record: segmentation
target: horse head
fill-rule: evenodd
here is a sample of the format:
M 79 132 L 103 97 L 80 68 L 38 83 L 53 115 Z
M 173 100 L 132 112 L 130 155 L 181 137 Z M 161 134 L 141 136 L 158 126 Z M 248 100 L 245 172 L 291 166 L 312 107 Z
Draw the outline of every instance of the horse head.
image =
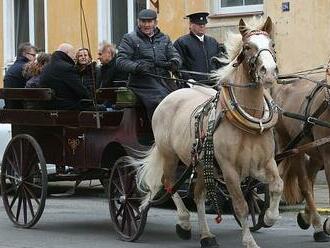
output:
M 274 44 L 270 38 L 270 34 L 272 26 L 272 20 L 268 17 L 262 28 L 258 30 L 252 30 L 248 28 L 243 19 L 240 20 L 239 25 L 239 30 L 242 36 L 243 45 L 242 50 L 237 59 L 237 64 L 242 63 L 245 68 L 247 69 L 252 80 L 259 86 L 263 86 L 267 88 L 271 87 L 277 80 L 278 72 L 278 68 L 276 62 L 276 57 L 274 48 Z

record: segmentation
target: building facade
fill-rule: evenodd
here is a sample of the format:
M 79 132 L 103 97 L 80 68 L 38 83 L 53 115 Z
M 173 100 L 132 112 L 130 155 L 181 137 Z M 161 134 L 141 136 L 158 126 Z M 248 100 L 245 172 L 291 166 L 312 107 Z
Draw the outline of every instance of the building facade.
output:
M 313 68 L 326 63 L 330 56 L 330 34 L 329 30 L 330 22 L 330 0 L 179 0 L 0 0 L 0 66 L 2 73 L 0 73 L 0 84 L 2 84 L 5 67 L 14 60 L 18 44 L 24 41 L 29 41 L 42 50 L 48 52 L 53 52 L 60 43 L 65 42 L 71 43 L 76 47 L 90 47 L 95 58 L 99 42 L 105 40 L 118 44 L 123 34 L 135 29 L 137 13 L 144 7 L 153 8 L 159 13 L 159 26 L 161 30 L 169 34 L 173 41 L 180 36 L 188 32 L 188 20 L 184 18 L 187 14 L 198 11 L 210 11 L 209 22 L 206 29 L 208 33 L 223 42 L 228 31 L 237 32 L 237 25 L 240 18 L 249 19 L 256 15 L 265 17 L 270 16 L 274 24 L 272 35 L 276 45 L 280 73 L 288 73 Z

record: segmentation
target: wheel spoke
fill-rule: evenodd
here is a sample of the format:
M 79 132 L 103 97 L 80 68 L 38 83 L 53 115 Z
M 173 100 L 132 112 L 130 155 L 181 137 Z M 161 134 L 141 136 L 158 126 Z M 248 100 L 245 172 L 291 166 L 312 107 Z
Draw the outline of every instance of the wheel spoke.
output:
M 11 167 L 10 168 L 17 174 L 15 175 L 19 175 L 19 171 L 17 167 L 14 165 L 16 165 L 14 161 L 12 160 L 7 156 L 6 156 L 5 160 L 8 162 Z M 7 171 L 8 173 L 8 168 Z
M 136 224 L 137 219 L 135 215 L 134 214 L 133 210 L 128 206 L 127 208 L 128 210 L 131 221 L 133 224 L 135 231 L 139 230 L 138 229 L 137 222 Z
M 19 142 L 19 156 L 20 154 L 19 159 L 20 157 L 19 161 L 20 169 L 21 167 L 22 176 L 26 175 L 25 174 L 23 163 L 24 159 L 23 154 L 23 139 L 20 139 Z
M 17 187 L 20 187 L 18 185 L 14 184 L 11 183 L 11 186 L 7 189 L 6 189 L 4 193 L 6 194 L 10 194 L 10 192 L 16 191 Z
M 125 191 L 125 185 L 123 179 L 123 175 L 119 167 L 117 170 L 118 174 L 119 182 L 120 180 L 121 187 L 123 191 L 124 193 Z
M 250 210 L 250 214 L 253 225 L 254 226 L 255 226 L 257 222 L 256 221 L 256 215 L 254 206 L 254 202 L 253 202 L 254 200 L 252 195 L 250 195 L 250 197 L 248 201 L 248 205 Z
M 19 162 L 17 153 L 14 143 L 11 147 L 12 153 L 14 157 L 15 162 L 14 160 L 13 164 L 17 165 L 17 169 L 18 173 L 16 174 L 21 175 L 22 175 L 22 173 L 21 169 L 19 165 Z
M 34 187 L 40 189 L 42 189 L 42 187 L 43 186 L 39 185 L 25 181 L 24 180 L 24 184 Z
M 19 195 L 19 199 L 17 209 L 16 218 L 16 222 L 20 221 L 19 220 L 20 213 L 21 209 L 22 201 L 22 197 L 20 193 Z
M 5 178 L 11 179 L 17 181 L 19 180 L 19 178 L 11 175 L 5 174 L 5 176 L 4 174 Z
M 27 207 L 26 196 L 24 188 L 22 188 L 23 192 L 22 199 L 23 197 L 23 210 L 24 224 L 27 224 Z
M 10 210 L 11 210 L 15 203 L 19 195 L 19 191 L 18 188 L 15 192 L 15 196 L 14 194 L 12 201 L 9 206 Z
M 118 210 L 117 209 L 116 218 L 118 218 L 120 216 L 124 216 L 122 215 L 124 208 L 124 204 L 120 204 L 120 206 Z
M 27 192 L 27 194 L 28 192 L 31 197 L 32 195 L 32 197 L 40 207 L 40 202 L 36 196 L 29 188 L 24 185 L 23 184 L 23 188 L 24 186 Z
M 126 194 L 124 193 L 122 188 L 116 183 L 118 182 L 113 182 L 113 184 L 121 195 L 122 195 Z
M 127 218 L 126 214 L 127 216 L 126 212 L 126 208 L 123 208 L 122 223 L 121 230 L 123 233 L 125 226 L 125 224 L 127 220 L 126 216 Z
M 135 211 L 138 215 L 139 217 L 141 214 L 139 207 L 129 201 L 127 201 L 127 202 L 131 208 L 135 210 Z
M 31 214 L 31 215 L 34 220 L 35 215 L 33 207 L 31 200 L 31 199 L 28 195 L 26 191 L 24 191 L 26 199 L 27 199 L 27 201 Z

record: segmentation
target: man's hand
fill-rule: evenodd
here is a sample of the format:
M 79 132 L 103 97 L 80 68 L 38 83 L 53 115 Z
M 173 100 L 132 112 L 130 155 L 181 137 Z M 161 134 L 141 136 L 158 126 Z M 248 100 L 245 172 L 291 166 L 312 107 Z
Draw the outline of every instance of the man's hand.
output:
M 151 73 L 151 69 L 153 68 L 153 65 L 147 62 L 145 62 L 141 61 L 136 67 L 135 69 L 135 73 L 140 74 L 146 74 Z
M 178 62 L 175 60 L 171 60 L 167 62 L 157 62 L 156 65 L 158 67 L 163 68 L 172 72 L 173 72 L 173 73 L 178 71 L 179 67 Z
M 179 69 L 179 62 L 176 60 L 170 60 L 170 64 L 171 66 L 169 70 L 174 73 L 176 73 Z

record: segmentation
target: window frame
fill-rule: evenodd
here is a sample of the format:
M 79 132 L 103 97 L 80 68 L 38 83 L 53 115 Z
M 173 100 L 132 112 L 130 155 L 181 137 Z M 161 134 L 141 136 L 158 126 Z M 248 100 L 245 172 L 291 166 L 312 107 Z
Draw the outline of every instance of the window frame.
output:
M 264 3 L 262 4 L 249 5 L 245 5 L 230 7 L 222 7 L 221 4 L 221 0 L 213 0 L 213 8 L 214 14 L 226 15 L 229 14 L 239 14 L 244 13 L 259 12 L 263 11 Z

